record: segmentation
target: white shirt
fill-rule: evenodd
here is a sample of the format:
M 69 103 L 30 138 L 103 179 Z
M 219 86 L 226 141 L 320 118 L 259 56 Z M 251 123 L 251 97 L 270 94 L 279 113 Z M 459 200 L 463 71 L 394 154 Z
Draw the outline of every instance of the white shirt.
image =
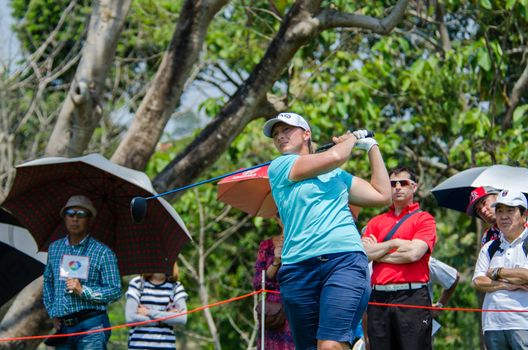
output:
M 431 300 L 433 303 L 433 284 L 438 284 L 445 290 L 446 290 L 452 287 L 456 280 L 458 273 L 456 269 L 430 256 L 429 264 L 430 278 L 428 285 Z
M 486 243 L 481 249 L 476 265 L 473 277 L 473 281 L 478 277 L 485 276 L 489 268 L 503 267 L 506 268 L 528 268 L 528 259 L 525 254 L 522 247 L 524 240 L 528 235 L 528 229 L 525 229 L 517 239 L 510 243 L 504 239 L 502 232 L 500 239 L 501 244 L 491 260 L 489 258 L 488 250 L 493 241 Z M 482 323 L 483 331 L 494 330 L 528 330 L 528 313 L 524 312 L 482 312 Z M 516 291 L 503 290 L 499 290 L 494 292 L 486 292 L 482 309 L 528 310 L 528 291 L 514 290 Z

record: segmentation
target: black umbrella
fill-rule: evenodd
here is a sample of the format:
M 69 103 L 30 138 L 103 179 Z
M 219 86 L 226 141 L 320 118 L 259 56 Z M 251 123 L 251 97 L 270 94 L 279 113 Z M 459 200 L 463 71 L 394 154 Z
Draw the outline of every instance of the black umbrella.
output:
M 491 165 L 493 166 L 471 168 L 458 173 L 452 176 L 441 183 L 431 190 L 437 201 L 439 206 L 463 212 L 465 212 L 469 202 L 469 196 L 472 190 L 481 186 L 490 186 L 500 190 L 505 189 L 522 191 L 526 196 L 528 193 L 528 169 L 521 167 L 515 167 L 504 165 Z
M 43 274 L 45 265 L 46 253 L 37 253 L 37 245 L 28 231 L 21 227 L 20 223 L 11 214 L 0 208 L 0 267 L 0 305 L 4 304 L 21 291 L 24 287 Z

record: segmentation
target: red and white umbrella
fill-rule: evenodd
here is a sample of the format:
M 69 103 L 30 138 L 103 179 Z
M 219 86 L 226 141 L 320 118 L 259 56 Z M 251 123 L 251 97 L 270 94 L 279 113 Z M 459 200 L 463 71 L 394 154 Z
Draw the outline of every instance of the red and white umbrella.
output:
M 251 215 L 268 218 L 275 217 L 278 211 L 272 196 L 271 191 L 268 174 L 269 165 L 253 169 L 224 178 L 218 184 L 218 189 L 217 198 L 221 201 L 241 210 Z
M 250 170 L 226 177 L 218 183 L 218 189 L 217 198 L 221 201 L 254 216 L 269 218 L 277 216 L 278 210 L 271 193 L 268 172 L 269 164 L 262 167 Z M 355 219 L 359 214 L 360 208 L 355 206 L 349 205 Z

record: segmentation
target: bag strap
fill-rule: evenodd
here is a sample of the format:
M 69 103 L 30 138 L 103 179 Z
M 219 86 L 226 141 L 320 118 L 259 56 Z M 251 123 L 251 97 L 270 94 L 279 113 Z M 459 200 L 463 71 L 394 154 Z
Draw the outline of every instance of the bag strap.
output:
M 409 218 L 413 215 L 421 211 L 422 210 L 418 209 L 407 214 L 403 217 L 401 219 L 389 232 L 386 236 L 383 241 L 387 241 L 391 239 L 401 225 Z
M 491 260 L 497 251 L 503 251 L 500 247 L 501 245 L 500 238 L 493 241 L 488 248 L 488 253 L 490 261 L 492 261 Z M 524 245 L 523 243 L 523 247 L 524 249 Z
M 490 261 L 493 257 L 497 251 L 502 252 L 504 251 L 499 247 L 501 246 L 500 237 L 492 242 L 488 248 L 488 253 Z M 526 257 L 528 257 L 528 237 L 527 237 L 523 240 L 522 247 L 523 251 Z

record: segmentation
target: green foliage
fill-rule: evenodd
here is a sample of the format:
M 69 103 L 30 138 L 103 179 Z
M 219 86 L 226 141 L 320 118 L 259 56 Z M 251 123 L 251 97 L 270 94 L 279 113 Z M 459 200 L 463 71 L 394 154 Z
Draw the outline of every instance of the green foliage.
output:
M 526 147 L 528 104 L 525 94 L 513 115 L 512 129 L 503 125 L 511 91 L 526 65 L 525 51 L 528 29 L 528 2 L 523 0 L 480 0 L 471 2 L 451 0 L 444 2 L 451 49 L 444 52 L 434 20 L 435 8 L 427 3 L 411 4 L 412 9 L 397 30 L 385 36 L 354 30 L 337 29 L 321 32 L 317 38 L 299 50 L 271 92 L 286 97 L 290 109 L 307 117 L 311 123 L 314 140 L 321 144 L 349 129 L 366 128 L 374 130 L 388 168 L 404 163 L 414 167 L 420 176 L 422 206 L 437 218 L 438 238 L 434 256 L 460 270 L 463 278 L 449 306 L 477 308 L 478 302 L 470 283 L 480 237 L 474 222 L 462 214 L 439 208 L 428 191 L 454 171 L 498 163 L 527 166 L 528 154 Z M 294 1 L 290 0 L 230 1 L 210 26 L 201 60 L 204 66 L 199 75 L 202 79 L 216 77 L 222 70 L 239 83 L 249 75 L 264 54 Z M 112 96 L 105 96 L 105 109 L 112 112 L 128 104 L 132 113 L 172 37 L 183 1 L 134 0 L 118 46 L 116 64 L 107 83 L 118 81 Z M 252 291 L 253 264 L 259 241 L 277 232 L 277 226 L 269 220 L 251 219 L 215 248 L 205 261 L 207 289 L 211 303 Z M 195 239 L 181 253 L 192 267 L 198 267 L 200 244 L 206 250 L 222 239 L 225 232 L 245 218 L 244 214 L 234 209 L 229 210 L 217 200 L 215 184 L 208 184 L 186 192 L 173 203 Z M 30 52 L 41 45 L 54 29 L 68 0 L 12 0 L 15 17 L 21 20 L 17 28 L 24 49 Z M 270 141 L 261 134 L 262 120 L 249 124 L 202 179 L 209 178 L 272 159 L 277 155 Z M 244 300 L 211 309 L 224 349 L 247 349 L 229 319 L 246 335 L 254 329 L 253 300 Z M 479 313 L 443 312 L 440 318 L 443 328 L 435 339 L 435 349 L 478 349 Z M 72 48 L 82 42 L 90 13 L 91 1 L 83 0 L 78 3 L 60 31 L 60 58 L 66 58 Z M 382 17 L 396 1 L 325 1 L 321 5 L 338 10 Z M 163 144 L 148 163 L 147 172 L 151 179 L 164 168 L 194 137 Z M 38 153 L 47 138 L 39 133 L 40 120 L 34 118 L 22 126 L 16 137 L 17 148 Z M 1 101 L 18 117 L 28 109 L 36 91 L 34 87 L 15 90 L 0 89 Z M 191 341 L 201 337 L 200 348 L 213 348 L 204 313 L 190 315 L 183 339 Z M 370 177 L 370 168 L 364 152 L 354 152 L 344 168 L 363 178 Z M 65 89 L 49 89 L 39 113 L 46 116 L 53 116 L 64 97 Z M 183 268 L 182 279 L 190 295 L 189 308 L 201 306 L 199 285 L 191 270 Z M 229 99 L 225 95 L 202 102 L 201 110 L 209 116 L 214 117 Z M 357 226 L 363 226 L 381 210 L 364 209 Z M 112 323 L 121 323 L 121 303 L 112 307 Z M 101 126 L 95 137 L 102 140 L 114 132 L 111 127 Z M 117 331 L 113 337 L 118 347 L 126 338 L 126 331 Z M 67 80 L 73 69 L 57 80 L 58 85 Z M 224 79 L 220 85 L 233 89 L 234 83 Z M 111 143 L 106 149 L 109 154 L 115 145 Z M 6 103 L 17 100 L 17 108 Z M 59 48 L 57 43 L 49 47 L 50 51 Z

